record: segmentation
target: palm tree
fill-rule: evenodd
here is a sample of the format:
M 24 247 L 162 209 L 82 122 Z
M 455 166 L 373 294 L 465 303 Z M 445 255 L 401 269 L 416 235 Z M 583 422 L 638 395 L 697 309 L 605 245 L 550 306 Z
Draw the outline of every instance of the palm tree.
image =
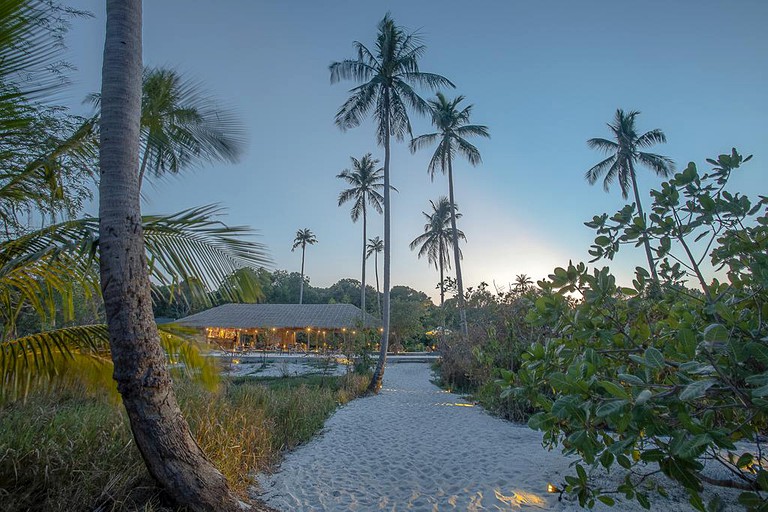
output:
M 515 279 L 514 291 L 519 293 L 523 293 L 527 291 L 533 284 L 532 279 L 526 274 L 518 274 Z
M 418 257 L 427 256 L 428 262 L 433 263 L 440 273 L 440 305 L 443 306 L 445 293 L 444 286 L 444 268 L 450 268 L 449 248 L 453 239 L 451 224 L 451 203 L 447 197 L 441 196 L 437 202 L 431 201 L 432 213 L 422 212 L 426 220 L 424 227 L 424 233 L 414 239 L 409 246 L 412 251 L 419 248 Z M 462 231 L 458 230 L 458 237 L 466 241 L 466 237 Z M 456 217 L 460 218 L 461 214 L 457 212 Z
M 347 182 L 351 187 L 341 192 L 338 199 L 339 206 L 349 201 L 354 201 L 350 214 L 354 223 L 362 216 L 363 238 L 362 261 L 361 296 L 361 309 L 365 319 L 366 303 L 365 298 L 366 278 L 367 211 L 366 204 L 370 205 L 377 213 L 382 213 L 383 197 L 379 191 L 383 188 L 382 168 L 376 168 L 379 162 L 369 152 L 359 160 L 351 156 L 353 171 L 346 169 L 336 177 Z
M 639 163 L 653 170 L 658 176 L 667 177 L 674 171 L 674 163 L 668 157 L 641 151 L 640 148 L 647 148 L 659 143 L 666 143 L 666 137 L 661 129 L 653 129 L 639 136 L 634 121 L 641 112 L 635 111 L 625 112 L 621 109 L 617 109 L 613 124 L 608 124 L 615 140 L 594 137 L 586 142 L 589 147 L 611 155 L 588 170 L 584 176 L 591 185 L 604 175 L 603 182 L 604 190 L 608 191 L 610 186 L 614 181 L 618 181 L 624 200 L 628 198 L 630 183 L 634 194 L 638 215 L 645 221 L 636 179 L 635 166 Z M 653 280 L 658 284 L 658 278 L 648 236 L 644 236 L 643 240 L 646 254 Z
M 458 230 L 456 226 L 456 214 L 452 164 L 453 156 L 457 153 L 466 157 L 469 163 L 474 166 L 481 163 L 481 156 L 477 148 L 467 141 L 466 137 L 477 136 L 489 138 L 488 127 L 481 125 L 468 124 L 472 110 L 472 104 L 460 110 L 458 104 L 464 100 L 464 96 L 459 96 L 449 102 L 442 93 L 437 92 L 437 99 L 428 101 L 432 112 L 432 122 L 438 132 L 422 135 L 411 141 L 410 147 L 412 152 L 424 147 L 437 143 L 437 147 L 428 167 L 428 171 L 433 180 L 436 169 L 448 174 L 449 194 L 449 200 L 454 207 L 451 211 L 452 242 L 456 269 L 456 278 L 458 290 L 458 300 L 462 335 L 466 338 L 468 334 L 461 268 Z
M 207 510 L 237 511 L 241 507 L 222 474 L 208 460 L 195 440 L 179 409 L 151 309 L 150 283 L 141 222 L 138 173 L 141 130 L 142 68 L 142 0 L 108 0 L 101 97 L 99 212 L 100 216 L 99 239 L 101 286 L 105 307 L 115 379 L 130 421 L 135 440 L 150 473 L 179 505 L 198 511 Z
M 365 257 L 368 258 L 373 254 L 375 259 L 376 291 L 377 303 L 377 310 L 380 318 L 381 316 L 381 302 L 379 289 L 378 256 L 384 249 L 384 242 L 378 235 L 376 237 L 368 240 L 367 249 Z
M 140 189 L 147 169 L 158 178 L 167 173 L 176 174 L 198 163 L 223 160 L 233 163 L 237 162 L 245 147 L 245 137 L 243 125 L 234 113 L 218 107 L 214 101 L 204 93 L 202 84 L 184 77 L 175 70 L 160 68 L 148 68 L 143 71 L 142 82 L 141 128 L 141 156 L 138 174 Z M 87 98 L 99 108 L 101 99 L 97 93 Z
M 380 354 L 369 389 L 373 392 L 378 392 L 382 383 L 388 343 L 390 316 L 390 241 L 390 139 L 402 140 L 407 135 L 411 136 L 411 126 L 407 111 L 409 107 L 419 113 L 428 113 L 428 104 L 414 91 L 412 84 L 424 86 L 435 90 L 442 87 L 454 85 L 442 75 L 420 72 L 417 61 L 426 50 L 416 34 L 407 32 L 396 24 L 388 13 L 379 23 L 375 46 L 373 52 L 357 40 L 353 45 L 357 53 L 357 58 L 331 63 L 330 68 L 331 84 L 343 80 L 352 80 L 363 83 L 350 90 L 351 96 L 341 107 L 334 118 L 336 123 L 342 131 L 359 126 L 368 113 L 372 113 L 377 125 L 377 143 L 384 147 L 384 225 L 383 330 Z
M 302 250 L 301 274 L 300 289 L 299 304 L 303 303 L 304 270 L 305 254 L 306 244 L 314 245 L 317 241 L 315 235 L 307 228 L 297 231 L 292 248 L 292 252 L 300 246 Z

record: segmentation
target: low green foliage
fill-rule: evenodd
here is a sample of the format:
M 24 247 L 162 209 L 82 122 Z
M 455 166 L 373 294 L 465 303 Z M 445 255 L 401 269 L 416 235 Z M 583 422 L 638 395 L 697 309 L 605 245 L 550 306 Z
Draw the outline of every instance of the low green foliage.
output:
M 117 511 L 163 509 L 162 496 L 152 482 L 135 447 L 124 411 L 106 392 L 88 396 L 80 387 L 59 385 L 53 393 L 34 393 L 24 402 L 13 402 L 0 409 L 0 509 L 11 512 L 33 510 L 50 511 L 109 510 Z M 233 488 L 244 497 L 253 473 L 264 470 L 277 461 L 282 450 L 289 449 L 307 440 L 322 427 L 325 419 L 340 405 L 365 392 L 369 377 L 351 374 L 341 377 L 316 376 L 281 379 L 242 379 L 226 382 L 214 392 L 192 380 L 178 379 L 176 386 L 182 410 L 205 453 L 225 475 Z
M 635 215 L 632 204 L 613 216 L 599 215 L 587 224 L 598 232 L 591 252 L 596 259 L 612 257 L 623 243 L 638 246 L 650 241 L 659 263 L 660 282 L 653 282 L 648 271 L 638 266 L 632 288 L 620 287 L 607 268 L 589 270 L 583 263 L 558 269 L 539 285 L 544 291 L 526 317 L 533 324 L 555 328 L 549 339 L 531 345 L 518 372 L 505 372 L 506 394 L 528 398 L 540 411 L 528 420 L 529 427 L 543 431 L 545 443 L 581 457 L 575 475 L 566 476 L 566 491 L 575 495 L 582 506 L 593 506 L 597 500 L 611 504 L 616 493 L 650 508 L 647 476 L 661 472 L 688 491 L 693 508 L 707 510 L 700 494 L 705 485 L 724 485 L 745 490 L 738 501 L 749 510 L 768 510 L 768 466 L 758 455 L 768 422 L 768 214 L 768 198 L 762 196 L 755 202 L 725 188 L 732 173 L 748 160 L 735 152 L 708 161 L 714 169 L 701 175 L 693 163 L 651 193 L 654 201 L 648 220 Z M 615 489 L 597 489 L 587 476 L 588 466 L 626 472 L 626 479 Z M 727 281 L 705 280 L 702 267 L 707 254 L 713 266 L 727 271 Z M 728 481 L 717 481 L 703 472 L 703 458 L 726 470 Z M 700 289 L 686 288 L 686 279 L 693 279 Z

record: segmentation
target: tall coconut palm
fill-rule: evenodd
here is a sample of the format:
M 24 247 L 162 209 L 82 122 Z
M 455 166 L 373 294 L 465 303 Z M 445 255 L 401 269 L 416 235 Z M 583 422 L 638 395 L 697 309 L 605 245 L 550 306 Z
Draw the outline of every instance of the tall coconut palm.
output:
M 204 91 L 203 85 L 182 75 L 175 70 L 162 68 L 148 68 L 143 71 L 142 82 L 141 131 L 141 154 L 138 174 L 140 188 L 147 171 L 158 178 L 167 173 L 176 174 L 197 164 L 213 161 L 237 162 L 245 147 L 245 133 L 242 123 L 234 113 L 217 105 Z M 97 93 L 87 98 L 98 107 L 101 100 Z
M 101 285 L 109 334 L 115 379 L 130 421 L 135 440 L 150 473 L 180 505 L 195 510 L 240 511 L 238 500 L 230 490 L 224 477 L 207 459 L 192 435 L 175 398 L 151 307 L 150 284 L 141 223 L 138 174 L 141 131 L 142 52 L 142 0 L 108 0 L 106 7 L 106 36 L 103 61 L 101 98 L 99 240 Z
M 315 236 L 308 228 L 305 228 L 297 231 L 292 248 L 292 252 L 301 247 L 302 252 L 301 269 L 300 294 L 299 299 L 299 304 L 303 303 L 304 272 L 305 254 L 306 245 L 313 245 L 318 242 Z
M 621 109 L 617 109 L 613 123 L 607 124 L 615 140 L 594 137 L 586 142 L 589 147 L 610 155 L 587 171 L 585 177 L 590 184 L 594 184 L 603 175 L 603 189 L 608 192 L 610 185 L 617 180 L 623 196 L 626 200 L 631 186 L 637 207 L 638 215 L 645 220 L 637 184 L 635 168 L 638 163 L 649 168 L 661 177 L 668 177 L 674 170 L 674 163 L 668 157 L 641 151 L 658 143 L 666 143 L 666 137 L 661 129 L 653 129 L 639 136 L 635 124 L 635 119 L 641 113 L 637 111 L 625 112 Z M 648 262 L 653 280 L 658 284 L 658 277 L 648 237 L 644 236 L 643 241 Z
M 432 123 L 438 131 L 420 136 L 411 141 L 410 147 L 412 152 L 437 143 L 437 147 L 428 166 L 428 172 L 433 180 L 437 169 L 448 174 L 449 194 L 450 203 L 455 205 L 453 170 L 453 158 L 455 154 L 463 155 L 473 167 L 481 162 L 481 156 L 478 149 L 468 141 L 467 137 L 476 136 L 490 138 L 488 127 L 469 123 L 473 105 L 459 109 L 459 103 L 465 99 L 461 95 L 450 101 L 438 91 L 436 100 L 429 100 L 432 114 Z M 466 338 L 468 334 L 460 257 L 458 230 L 456 224 L 456 209 L 452 208 L 451 213 L 452 242 L 456 269 L 456 279 L 458 291 L 458 300 L 462 335 Z
M 368 240 L 367 248 L 365 257 L 368 258 L 373 254 L 375 259 L 376 292 L 377 304 L 377 311 L 380 318 L 382 312 L 381 307 L 380 288 L 379 284 L 378 261 L 378 254 L 384 250 L 384 242 L 378 235 L 376 237 Z
M 450 269 L 450 261 L 449 248 L 452 244 L 453 236 L 451 225 L 451 203 L 447 197 L 443 196 L 435 202 L 431 200 L 432 213 L 422 212 L 425 218 L 424 233 L 416 237 L 409 245 L 411 250 L 419 249 L 418 257 L 427 256 L 428 262 L 434 264 L 440 273 L 440 305 L 443 306 L 445 293 L 444 286 L 444 268 Z M 458 237 L 466 241 L 463 231 L 457 230 Z M 460 218 L 461 214 L 457 212 L 456 217 Z
M 354 201 L 350 213 L 353 222 L 357 221 L 362 214 L 363 241 L 362 254 L 361 300 L 361 309 L 365 318 L 366 304 L 365 298 L 366 278 L 367 206 L 368 203 L 377 213 L 382 213 L 383 196 L 379 191 L 383 189 L 383 168 L 376 168 L 380 160 L 374 159 L 369 152 L 358 160 L 351 156 L 353 170 L 346 169 L 336 176 L 352 186 L 342 191 L 338 198 L 338 205 L 340 206 L 349 201 Z
M 369 389 L 373 392 L 378 392 L 382 383 L 388 345 L 390 314 L 390 271 L 391 267 L 390 250 L 390 141 L 393 136 L 398 141 L 411 134 L 411 127 L 408 115 L 408 107 L 421 114 L 429 113 L 428 104 L 413 90 L 413 84 L 433 89 L 454 85 L 443 76 L 419 71 L 418 61 L 426 49 L 416 34 L 406 32 L 402 27 L 397 26 L 388 13 L 379 23 L 375 46 L 372 51 L 360 42 L 352 43 L 358 56 L 354 59 L 348 59 L 330 64 L 331 84 L 343 80 L 352 80 L 362 83 L 350 90 L 351 96 L 341 107 L 334 118 L 340 129 L 345 130 L 359 126 L 370 112 L 376 121 L 377 141 L 384 149 L 384 237 L 383 330 L 380 354 Z

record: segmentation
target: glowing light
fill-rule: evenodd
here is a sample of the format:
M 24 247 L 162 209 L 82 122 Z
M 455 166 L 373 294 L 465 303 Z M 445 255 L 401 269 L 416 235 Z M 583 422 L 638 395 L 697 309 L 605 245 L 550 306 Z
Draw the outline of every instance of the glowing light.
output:
M 557 493 L 561 492 L 559 488 L 555 485 L 551 483 L 548 483 L 547 486 L 547 492 L 550 493 Z
M 548 504 L 545 499 L 533 493 L 521 490 L 513 490 L 510 496 L 504 495 L 500 490 L 496 489 L 494 491 L 496 499 L 502 502 L 518 509 L 522 509 L 524 505 L 531 506 L 542 507 Z

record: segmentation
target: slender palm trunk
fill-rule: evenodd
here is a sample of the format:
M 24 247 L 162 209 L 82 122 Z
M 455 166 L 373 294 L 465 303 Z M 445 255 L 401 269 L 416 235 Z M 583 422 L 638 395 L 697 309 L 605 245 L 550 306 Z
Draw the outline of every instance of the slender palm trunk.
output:
M 377 309 L 380 319 L 382 312 L 381 305 L 380 288 L 379 284 L 378 261 L 378 252 L 375 252 L 375 269 L 376 281 L 377 303 Z
M 646 233 L 644 230 L 644 246 L 652 278 L 655 284 L 659 285 L 659 280 L 651 250 L 650 243 Z M 638 214 L 643 220 L 645 226 L 646 219 L 642 207 L 633 163 L 630 160 L 630 171 L 635 199 L 637 206 Z
M 461 270 L 460 254 L 457 225 L 456 220 L 456 214 L 452 168 L 452 160 L 449 154 L 447 158 L 448 168 L 449 192 L 449 199 L 451 207 L 451 224 L 453 244 L 454 258 L 456 273 L 456 277 L 458 292 L 458 302 L 462 335 L 466 340 L 468 337 L 468 327 L 466 317 L 463 282 Z
M 442 237 L 439 241 L 439 261 L 440 283 L 440 305 L 442 309 L 444 302 L 444 258 L 443 254 L 445 249 L 443 243 Z
M 191 434 L 177 403 L 153 315 L 141 220 L 138 182 L 142 62 L 141 20 L 142 6 L 140 0 L 108 0 L 102 83 L 99 204 L 100 226 L 100 272 L 115 380 L 128 416 L 136 444 L 150 473 L 177 503 L 195 511 L 235 511 L 241 508 L 223 476 L 207 459 Z
M 302 244 L 302 255 L 301 272 L 300 287 L 300 291 L 299 304 L 301 305 L 303 302 L 303 296 L 304 274 L 305 252 L 306 244 Z
M 390 325 L 390 284 L 391 256 L 390 210 L 390 137 L 389 90 L 384 90 L 385 112 L 385 142 L 384 147 L 385 151 L 384 168 L 384 270 L 383 283 L 384 289 L 382 323 L 383 330 L 380 345 L 380 355 L 372 379 L 367 390 L 377 394 L 382 385 L 386 362 Z
M 362 253 L 362 267 L 361 290 L 361 299 L 362 321 L 363 322 L 362 326 L 365 327 L 366 295 L 366 247 L 367 223 L 365 202 L 363 202 L 363 230 Z
M 439 248 L 440 252 L 439 255 L 440 277 L 440 330 L 439 336 L 440 344 L 440 350 L 442 350 L 444 346 L 445 329 L 446 317 L 445 319 L 444 296 L 445 292 L 444 285 L 444 242 L 442 238 L 439 241 Z

